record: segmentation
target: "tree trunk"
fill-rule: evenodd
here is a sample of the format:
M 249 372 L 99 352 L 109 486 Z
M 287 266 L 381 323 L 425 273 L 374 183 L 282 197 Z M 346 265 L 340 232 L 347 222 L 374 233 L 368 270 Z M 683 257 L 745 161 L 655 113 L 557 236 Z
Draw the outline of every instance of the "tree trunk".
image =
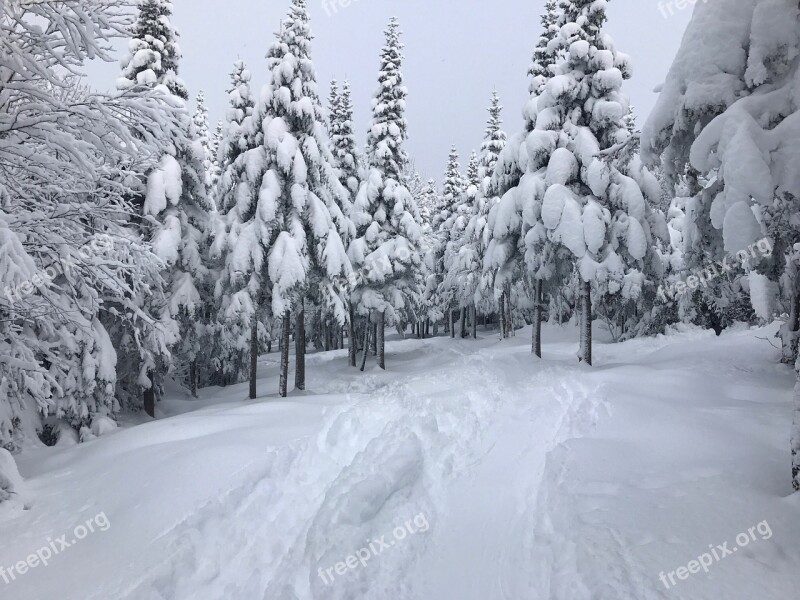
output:
M 500 318 L 501 322 L 500 323 L 502 337 L 505 338 L 507 337 L 507 332 L 506 309 L 506 296 L 505 291 L 501 294 L 500 305 L 501 313 Z
M 477 310 L 474 304 L 471 308 L 471 318 L 472 338 L 477 340 Z
M 371 351 L 374 357 L 377 355 L 377 324 L 371 324 L 372 332 L 370 337 L 371 343 Z
M 363 372 L 365 368 L 367 357 L 369 351 L 370 343 L 370 334 L 372 329 L 369 322 L 368 318 L 364 328 L 365 332 L 364 346 L 360 370 Z
M 455 330 L 454 315 L 454 311 L 452 310 L 448 310 L 449 327 L 451 338 L 455 338 Z
M 543 281 L 539 279 L 536 280 L 535 295 L 535 314 L 533 332 L 533 351 L 536 357 L 542 358 L 542 336 L 543 304 Z
M 467 315 L 466 308 L 462 307 L 460 310 L 460 335 L 462 339 L 467 337 Z
M 305 355 L 306 351 L 305 328 L 304 317 L 305 315 L 303 305 L 301 300 L 301 305 L 296 315 L 295 332 L 296 365 L 295 380 L 295 388 L 301 391 L 305 390 L 306 385 L 305 378 Z
M 592 319 L 591 282 L 582 282 L 581 287 L 582 328 L 581 335 L 581 344 L 580 359 L 588 365 L 592 366 Z
M 798 378 L 794 392 L 794 414 L 791 441 L 792 467 L 792 476 L 793 486 L 795 491 L 800 491 L 800 378 Z
M 357 367 L 357 342 L 355 328 L 355 311 L 352 302 L 349 307 L 349 321 L 348 325 L 349 345 L 349 363 L 351 367 Z
M 284 398 L 288 396 L 288 378 L 289 354 L 291 323 L 290 311 L 287 310 L 284 314 L 282 322 L 281 349 L 280 377 L 279 382 L 279 395 Z
M 146 414 L 152 418 L 155 418 L 155 384 L 153 380 L 152 374 L 149 374 L 151 381 L 151 387 L 143 391 L 143 404 Z
M 515 337 L 516 332 L 515 330 L 513 314 L 512 297 L 510 283 L 507 287 L 507 292 L 506 296 L 507 302 L 507 313 L 508 329 L 508 333 L 507 337 Z
M 385 371 L 385 313 L 381 311 L 377 316 L 376 332 L 377 334 L 376 339 L 378 366 Z
M 256 316 L 254 315 L 252 320 L 251 327 L 250 354 L 250 377 L 249 396 L 251 400 L 256 399 L 257 395 L 257 377 L 258 355 L 258 321 Z
M 189 371 L 190 384 L 190 388 L 191 394 L 193 398 L 198 398 L 198 369 L 197 360 L 195 359 L 191 361 Z
M 786 332 L 782 332 L 783 348 L 783 362 L 794 365 L 798 355 L 798 330 L 800 330 L 800 294 L 794 293 L 790 300 L 791 303 L 789 319 L 785 326 Z

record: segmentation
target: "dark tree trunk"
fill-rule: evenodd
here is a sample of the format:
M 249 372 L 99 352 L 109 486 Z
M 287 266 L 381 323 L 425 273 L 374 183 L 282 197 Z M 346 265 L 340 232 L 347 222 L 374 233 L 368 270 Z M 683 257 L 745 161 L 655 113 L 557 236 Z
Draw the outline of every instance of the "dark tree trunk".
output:
M 378 366 L 385 371 L 385 313 L 381 311 L 377 314 L 376 335 L 376 339 Z
M 249 396 L 251 400 L 257 398 L 257 377 L 258 355 L 258 322 L 257 317 L 254 316 L 252 320 L 251 327 L 250 354 L 250 377 Z
M 455 332 L 454 311 L 452 310 L 448 310 L 448 319 L 450 334 L 451 338 L 455 338 Z
M 370 338 L 371 342 L 371 351 L 374 357 L 377 355 L 377 327 L 376 323 L 371 325 L 372 331 Z
M 349 361 L 351 367 L 357 367 L 357 339 L 355 329 L 355 316 L 353 304 L 350 304 L 349 309 L 349 322 L 348 326 L 349 340 Z
M 462 339 L 467 337 L 467 311 L 463 306 L 460 310 L 460 335 Z
M 504 291 L 501 296 L 500 303 L 500 308 L 501 312 L 500 317 L 500 324 L 502 332 L 502 337 L 505 338 L 507 337 L 507 332 L 506 309 L 506 295 Z
M 306 343 L 305 335 L 304 310 L 301 300 L 301 305 L 296 315 L 295 332 L 296 365 L 295 380 L 295 389 L 302 391 L 306 389 L 305 374 L 306 376 L 305 365 Z
M 189 371 L 190 384 L 190 388 L 191 394 L 193 398 L 198 398 L 198 370 L 197 359 L 191 361 Z
M 582 282 L 581 292 L 580 301 L 581 299 L 582 314 L 581 351 L 580 359 L 588 365 L 592 366 L 592 322 L 593 318 L 592 311 L 591 288 L 591 282 Z
M 507 287 L 506 299 L 507 301 L 507 308 L 506 312 L 507 316 L 507 324 L 508 330 L 507 337 L 511 337 L 515 336 L 515 329 L 514 322 L 512 301 L 511 288 L 510 283 Z
M 152 380 L 152 375 L 150 375 L 151 382 L 151 387 L 143 391 L 143 404 L 146 414 L 152 418 L 155 418 L 155 384 Z
M 794 293 L 790 300 L 791 304 L 789 320 L 786 326 L 788 335 L 784 337 L 783 361 L 788 364 L 794 364 L 797 358 L 798 352 L 798 332 L 800 329 L 800 294 Z
M 477 340 L 477 310 L 474 304 L 471 308 L 471 318 L 472 338 Z
M 284 398 L 288 396 L 288 380 L 289 354 L 291 323 L 290 311 L 287 310 L 283 316 L 282 322 L 281 345 L 281 359 L 280 368 L 279 391 L 279 395 Z
M 430 337 L 431 334 L 430 330 L 430 326 L 431 324 L 429 319 L 425 320 L 424 332 L 423 337 Z
M 542 331 L 543 309 L 543 280 L 536 280 L 535 297 L 535 311 L 533 333 L 533 352 L 538 358 L 542 358 Z
M 369 351 L 370 343 L 370 335 L 372 328 L 370 325 L 368 318 L 364 328 L 365 334 L 363 352 L 360 369 L 363 372 L 365 368 L 367 357 Z

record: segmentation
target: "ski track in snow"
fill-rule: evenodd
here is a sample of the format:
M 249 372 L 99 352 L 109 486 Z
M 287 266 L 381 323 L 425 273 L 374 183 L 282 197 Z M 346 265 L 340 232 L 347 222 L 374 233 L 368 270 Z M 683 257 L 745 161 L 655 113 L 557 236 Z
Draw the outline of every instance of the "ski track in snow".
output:
M 452 532 L 479 534 L 481 527 L 504 527 L 504 543 L 471 572 L 494 584 L 487 598 L 522 598 L 523 589 L 504 589 L 519 573 L 502 566 L 533 564 L 536 526 L 541 519 L 535 494 L 546 473 L 546 454 L 594 423 L 598 393 L 569 378 L 577 369 L 532 366 L 531 356 L 515 345 L 508 348 L 507 364 L 498 364 L 465 342 L 430 345 L 408 340 L 409 350 L 423 349 L 422 355 L 410 358 L 406 351 L 395 359 L 419 368 L 420 373 L 398 382 L 391 374 L 370 373 L 362 380 L 349 378 L 309 386 L 317 393 L 349 393 L 347 405 L 330 411 L 320 434 L 285 448 L 269 449 L 269 459 L 242 486 L 213 501 L 161 536 L 169 551 L 169 559 L 125 592 L 124 598 L 154 600 L 188 600 L 201 588 L 209 597 L 279 599 L 432 598 L 417 577 L 398 578 L 396 573 L 436 564 L 436 555 L 452 563 Z M 326 586 L 317 571 L 330 567 L 419 513 L 424 514 L 432 529 L 411 536 L 362 568 L 350 570 Z M 526 484 L 506 494 L 484 483 L 484 472 L 493 468 L 518 469 Z M 458 522 L 457 495 L 471 486 L 471 501 L 482 495 L 486 502 L 473 525 Z M 505 370 L 530 369 L 529 385 L 521 389 L 515 377 L 504 377 Z M 423 371 L 435 351 L 448 353 L 440 369 Z M 503 437 L 503 428 L 512 425 L 529 430 L 527 435 Z M 504 440 L 528 439 L 528 445 L 497 450 Z M 502 439 L 484 444 L 488 430 Z M 500 570 L 490 575 L 485 565 L 495 563 Z M 470 573 L 469 558 L 457 566 Z M 524 587 L 534 589 L 534 576 Z
M 169 400 L 162 409 L 169 418 L 115 433 L 80 447 L 24 459 L 35 495 L 31 511 L 10 526 L 15 548 L 0 548 L 0 565 L 8 565 L 87 510 L 105 509 L 114 526 L 41 572 L 51 579 L 17 581 L 18 589 L 39 591 L 19 598 L 29 600 L 62 589 L 62 600 L 466 600 L 711 600 L 720 585 L 735 600 L 737 585 L 771 570 L 797 572 L 792 546 L 800 532 L 794 515 L 800 512 L 773 481 L 782 480 L 782 430 L 791 387 L 791 374 L 774 364 L 768 348 L 754 360 L 755 333 L 744 331 L 721 340 L 698 333 L 597 347 L 598 365 L 591 369 L 575 363 L 574 342 L 550 342 L 543 362 L 532 357 L 525 335 L 510 339 L 391 341 L 386 373 L 372 366 L 364 373 L 346 366 L 346 351 L 309 355 L 308 390 L 283 401 L 267 396 L 251 403 L 236 399 L 246 386 L 204 391 L 201 401 Z M 690 561 L 708 542 L 721 542 L 768 516 L 776 537 L 668 593 L 659 587 L 658 572 Z M 318 575 L 421 514 L 428 526 L 326 583 Z M 261 357 L 259 389 L 270 395 L 275 383 L 276 355 Z M 776 599 L 793 587 L 791 575 L 764 583 Z M 87 490 L 62 488 L 67 476 L 87 482 Z M 88 564 L 107 574 L 85 584 Z M 749 445 L 723 450 L 729 439 L 748 440 Z M 132 485 L 138 493 L 121 495 L 112 488 Z M 721 515 L 712 515 L 722 497 L 730 499 Z

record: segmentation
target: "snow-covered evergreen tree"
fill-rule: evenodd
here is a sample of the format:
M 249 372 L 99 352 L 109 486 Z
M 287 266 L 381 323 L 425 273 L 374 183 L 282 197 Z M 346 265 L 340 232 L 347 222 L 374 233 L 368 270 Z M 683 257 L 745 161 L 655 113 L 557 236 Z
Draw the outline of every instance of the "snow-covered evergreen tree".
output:
M 461 310 L 461 326 L 460 330 L 462 337 L 466 337 L 466 321 L 468 316 L 475 325 L 475 307 L 474 294 L 479 282 L 479 276 L 481 267 L 480 256 L 470 242 L 473 238 L 470 228 L 477 213 L 481 184 L 479 173 L 480 167 L 477 153 L 473 151 L 469 161 L 465 183 L 467 187 L 461 195 L 452 215 L 444 224 L 448 240 L 446 244 L 443 261 L 444 267 L 444 287 L 454 299 L 455 307 Z
M 243 164 L 238 159 L 242 154 L 253 147 L 255 142 L 248 138 L 248 130 L 245 126 L 245 121 L 253 115 L 255 103 L 250 87 L 251 74 L 246 65 L 243 61 L 236 61 L 231 76 L 231 84 L 228 90 L 229 104 L 222 139 L 216 156 L 221 166 L 221 174 L 217 196 L 217 205 L 220 212 L 227 214 L 236 206 L 238 199 L 237 195 L 239 183 L 243 174 Z
M 196 370 L 196 362 L 202 343 L 195 310 L 204 302 L 200 291 L 207 288 L 208 273 L 203 256 L 203 249 L 207 244 L 205 237 L 209 232 L 209 213 L 212 209 L 206 190 L 204 162 L 207 153 L 186 107 L 179 113 L 178 130 L 159 165 L 148 174 L 147 188 L 142 207 L 144 219 L 153 228 L 152 239 L 154 251 L 165 266 L 164 276 L 169 295 L 166 303 L 152 306 L 148 309 L 159 315 L 173 337 L 173 343 L 180 342 L 171 356 L 142 357 L 136 382 L 144 391 L 144 409 L 152 416 L 163 376 L 173 367 L 188 373 Z M 129 56 L 123 60 L 123 73 L 117 84 L 121 90 L 164 87 L 180 100 L 189 98 L 184 85 L 177 77 L 180 52 L 177 42 L 178 33 L 170 23 L 171 3 L 166 0 L 143 0 L 139 7 Z M 207 119 L 200 114 L 200 122 L 205 121 L 207 140 Z
M 558 0 L 546 0 L 541 20 L 542 32 L 535 48 L 532 63 L 528 73 L 531 78 L 529 92 L 533 95 L 538 95 L 542 90 L 544 86 L 554 74 L 553 70 L 556 60 L 556 53 L 558 48 L 559 20 L 560 15 Z
M 601 31 L 606 20 L 606 5 L 585 0 L 562 0 L 559 35 L 548 45 L 556 61 L 551 78 L 539 86 L 539 94 L 533 96 L 526 109 L 530 130 L 513 155 L 524 174 L 497 206 L 490 220 L 494 236 L 489 258 L 495 266 L 508 272 L 509 256 L 524 255 L 526 271 L 534 281 L 536 304 L 542 305 L 542 288 L 548 281 L 551 287 L 564 285 L 575 267 L 580 275 L 582 320 L 580 359 L 591 365 L 592 290 L 605 301 L 619 293 L 624 301 L 638 301 L 646 285 L 655 291 L 654 283 L 647 275 L 659 273 L 660 260 L 654 250 L 653 228 L 662 233 L 667 229 L 650 204 L 658 200 L 660 192 L 657 181 L 634 159 L 617 159 L 633 141 L 624 123 L 630 106 L 620 87 L 630 73 L 626 57 L 616 51 L 610 38 Z M 535 338 L 534 347 L 540 354 L 540 341 Z
M 128 55 L 123 62 L 123 72 L 117 83 L 119 89 L 127 90 L 137 85 L 148 86 L 158 84 L 165 85 L 173 95 L 188 101 L 189 94 L 184 83 L 178 76 L 181 53 L 178 43 L 179 34 L 171 23 L 172 9 L 172 0 L 140 0 L 138 16 L 132 32 Z
M 202 152 L 204 180 L 207 196 L 211 197 L 213 192 L 213 184 L 215 160 L 214 139 L 210 129 L 208 117 L 208 110 L 205 104 L 205 94 L 202 90 L 197 94 L 196 101 L 196 110 L 193 118 L 194 132 L 195 139 L 199 144 Z
M 360 166 L 362 161 L 356 144 L 353 126 L 353 106 L 349 81 L 344 81 L 338 99 L 336 110 L 335 126 L 331 138 L 333 145 L 336 164 L 340 174 L 340 182 L 354 200 L 359 188 L 361 179 Z
M 350 267 L 333 214 L 338 210 L 336 199 L 345 195 L 338 182 L 325 125 L 324 112 L 319 99 L 311 54 L 312 37 L 305 0 L 294 0 L 267 55 L 271 78 L 251 119 L 247 119 L 249 138 L 257 144 L 236 158 L 241 177 L 236 190 L 236 204 L 232 210 L 231 228 L 227 236 L 229 258 L 223 278 L 233 291 L 226 312 L 239 314 L 244 322 L 253 322 L 253 340 L 257 339 L 258 313 L 267 307 L 273 317 L 282 320 L 282 363 L 279 393 L 285 397 L 288 390 L 288 344 L 293 308 L 302 316 L 301 300 L 312 285 L 320 302 L 344 325 L 346 315 L 335 281 L 349 275 Z M 251 396 L 255 396 L 255 360 L 257 343 L 251 349 Z
M 414 320 L 413 307 L 414 298 L 419 297 L 417 274 L 420 265 L 419 244 L 421 240 L 421 231 L 414 214 L 414 201 L 406 186 L 403 175 L 408 158 L 403 146 L 407 136 L 405 114 L 407 90 L 403 84 L 400 34 L 398 22 L 393 17 L 385 33 L 386 41 L 380 57 L 379 88 L 372 103 L 373 113 L 372 125 L 368 133 L 367 156 L 368 168 L 355 202 L 354 220 L 359 236 L 351 245 L 349 253 L 354 266 L 358 269 L 357 286 L 352 297 L 362 315 L 374 317 L 377 327 L 378 362 L 381 367 L 385 366 L 383 330 L 387 316 L 390 322 L 410 322 Z
M 691 198 L 687 201 L 684 233 L 684 254 L 687 265 L 701 272 L 711 262 L 733 259 L 748 271 L 753 307 L 765 317 L 777 312 L 779 288 L 784 311 L 790 315 L 781 332 L 786 362 L 797 361 L 797 341 L 800 328 L 800 281 L 797 276 L 797 250 L 800 237 L 797 215 L 800 181 L 795 174 L 798 145 L 797 125 L 800 113 L 796 92 L 800 51 L 800 10 L 795 3 L 766 0 L 747 1 L 721 0 L 698 5 L 668 76 L 658 102 L 643 131 L 645 157 L 653 164 L 662 164 L 668 176 L 689 176 Z M 800 490 L 800 384 L 798 388 L 792 444 L 794 486 Z
M 486 250 L 491 240 L 491 232 L 487 226 L 489 215 L 499 198 L 490 194 L 490 184 L 501 154 L 507 144 L 507 135 L 502 129 L 502 108 L 498 94 L 495 90 L 492 96 L 484 139 L 481 146 L 479 168 L 480 187 L 475 212 L 467 232 L 467 244 L 476 255 L 481 270 L 476 287 L 474 302 L 479 314 L 488 315 L 497 311 L 497 300 L 494 287 L 494 273 L 484 269 Z

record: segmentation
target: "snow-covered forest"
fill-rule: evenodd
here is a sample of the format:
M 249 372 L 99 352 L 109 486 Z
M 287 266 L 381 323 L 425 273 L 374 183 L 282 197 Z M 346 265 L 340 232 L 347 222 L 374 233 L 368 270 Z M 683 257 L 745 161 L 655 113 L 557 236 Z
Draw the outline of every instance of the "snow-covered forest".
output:
M 373 98 L 354 98 L 352 80 L 320 81 L 314 64 L 313 5 L 291 0 L 281 22 L 265 23 L 262 64 L 232 63 L 228 88 L 211 90 L 181 78 L 182 52 L 171 0 L 0 1 L 0 599 L 252 600 L 465 599 L 469 600 L 789 599 L 800 596 L 800 247 L 800 5 L 791 0 L 712 0 L 698 2 L 651 113 L 637 114 L 626 92 L 638 62 L 608 35 L 609 0 L 546 0 L 529 42 L 527 104 L 509 107 L 492 88 L 473 91 L 485 98 L 485 133 L 468 156 L 453 146 L 439 174 L 425 171 L 410 152 L 405 53 L 412 52 L 399 19 L 388 17 L 372 73 L 337 71 L 374 82 Z M 85 73 L 97 61 L 120 65 L 105 93 Z M 225 118 L 216 124 L 206 104 L 211 95 L 227 98 Z M 362 100 L 371 106 L 370 123 L 356 123 L 353 106 Z

